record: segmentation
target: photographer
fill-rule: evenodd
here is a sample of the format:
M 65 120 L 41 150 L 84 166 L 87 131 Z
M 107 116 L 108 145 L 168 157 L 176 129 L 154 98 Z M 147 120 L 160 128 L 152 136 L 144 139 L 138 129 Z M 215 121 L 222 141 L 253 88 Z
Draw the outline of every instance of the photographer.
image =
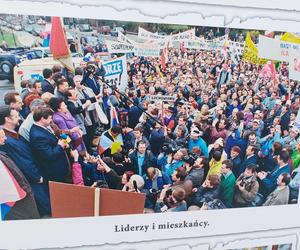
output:
M 193 188 L 192 192 L 195 194 L 192 197 L 192 204 L 194 204 L 199 207 L 203 207 L 202 206 L 204 202 L 207 203 L 214 200 L 214 199 L 218 198 L 218 188 L 220 183 L 220 179 L 219 175 L 209 175 L 208 177 L 203 184 L 198 186 L 197 188 Z
M 251 206 L 252 201 L 254 200 L 259 188 L 259 184 L 256 177 L 256 166 L 255 164 L 251 164 L 249 165 L 248 165 L 245 171 L 240 175 L 236 181 L 236 184 L 234 198 L 234 207 L 246 207 Z
M 146 200 L 145 207 L 148 208 L 154 208 L 158 194 L 162 190 L 165 185 L 170 185 L 171 181 L 170 177 L 166 174 L 162 172 L 157 168 L 151 167 L 149 167 L 146 171 L 146 175 L 143 176 L 145 183 L 144 187 L 144 191 L 146 194 Z
M 202 156 L 201 157 L 195 158 L 192 156 L 188 156 L 189 158 L 190 159 L 184 158 L 185 162 L 187 160 L 193 160 L 187 163 L 193 163 L 192 167 L 189 172 L 185 179 L 185 181 L 189 180 L 192 181 L 193 185 L 193 187 L 196 187 L 201 185 L 204 179 L 205 168 L 208 168 L 208 161 L 206 157 Z
M 125 171 L 123 175 L 121 176 L 120 176 L 112 169 L 100 158 L 98 158 L 97 161 L 98 167 L 97 165 L 97 170 L 103 173 L 104 173 L 105 179 L 108 185 L 108 187 L 112 189 L 123 190 L 124 186 L 128 183 L 132 175 L 133 177 L 134 173 L 130 171 Z M 92 185 L 95 186 L 97 185 L 97 182 L 96 182 Z
M 185 195 L 186 193 L 184 189 L 180 187 L 176 187 L 173 191 L 171 189 L 167 188 L 163 189 L 158 200 L 157 201 L 155 208 L 155 212 L 157 213 L 166 212 L 174 212 L 187 211 L 187 205 L 184 199 L 185 199 Z
M 89 62 L 84 70 L 84 75 L 82 81 L 84 84 L 85 85 L 91 89 L 92 89 L 95 95 L 99 95 L 101 90 L 98 82 L 97 75 L 97 68 L 95 64 L 91 62 Z

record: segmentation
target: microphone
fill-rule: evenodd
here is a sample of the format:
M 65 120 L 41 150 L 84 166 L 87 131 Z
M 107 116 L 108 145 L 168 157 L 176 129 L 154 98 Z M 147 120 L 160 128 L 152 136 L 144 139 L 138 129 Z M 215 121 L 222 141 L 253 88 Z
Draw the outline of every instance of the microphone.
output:
M 134 188 L 137 193 L 138 191 L 137 182 L 134 180 L 133 183 Z

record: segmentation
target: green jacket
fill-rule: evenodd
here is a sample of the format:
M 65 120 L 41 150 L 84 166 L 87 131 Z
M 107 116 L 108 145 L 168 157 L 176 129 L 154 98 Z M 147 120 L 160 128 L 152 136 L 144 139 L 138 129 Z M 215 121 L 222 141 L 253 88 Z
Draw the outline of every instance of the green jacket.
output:
M 231 172 L 229 176 L 226 179 L 222 174 L 221 178 L 221 182 L 219 188 L 219 196 L 220 200 L 224 203 L 224 205 L 228 208 L 232 207 L 232 204 L 234 195 L 235 185 L 236 179 L 233 173 Z
M 291 158 L 293 163 L 293 167 L 294 169 L 298 167 L 300 163 L 300 154 L 297 149 L 295 149 L 292 154 Z

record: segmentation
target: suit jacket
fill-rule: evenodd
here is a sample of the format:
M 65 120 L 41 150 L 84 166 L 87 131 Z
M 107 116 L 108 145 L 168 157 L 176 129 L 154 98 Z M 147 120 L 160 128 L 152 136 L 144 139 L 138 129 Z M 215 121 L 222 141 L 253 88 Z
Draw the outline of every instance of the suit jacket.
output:
M 239 177 L 245 170 L 248 165 L 252 164 L 256 164 L 257 162 L 257 157 L 255 154 L 249 158 L 245 158 L 243 162 L 241 164 L 239 168 L 240 169 L 238 169 L 234 172 L 238 175 L 235 176 Z
M 41 174 L 40 168 L 36 163 L 29 144 L 24 138 L 16 133 L 11 132 L 5 129 L 4 129 L 7 139 L 4 145 L 0 147 L 1 150 L 5 151 L 10 158 L 14 161 L 17 166 L 22 172 L 28 181 L 30 185 L 32 190 L 39 210 L 41 215 L 49 215 L 51 212 L 50 204 L 50 200 L 47 186 L 43 183 L 39 183 L 41 178 Z
M 41 84 L 42 84 L 42 91 L 43 93 L 48 92 L 52 93 L 53 95 L 54 93 L 54 88 L 52 84 L 46 79 L 44 79 Z
M 30 131 L 30 145 L 35 159 L 41 169 L 42 174 L 45 178 L 45 180 L 50 181 L 64 182 L 68 173 L 68 162 L 66 154 L 62 148 L 57 144 L 58 140 L 56 136 L 47 130 L 35 124 L 34 123 Z
M 267 175 L 267 177 L 260 181 L 260 185 L 259 192 L 260 193 L 265 197 L 266 197 L 272 192 L 276 189 L 277 185 L 277 178 L 283 173 L 290 173 L 290 169 L 288 164 L 280 168 L 277 166 L 271 173 Z
M 289 187 L 287 186 L 283 187 L 285 188 L 280 189 L 278 188 L 273 191 L 267 198 L 267 199 L 263 205 L 264 206 L 279 205 L 283 205 L 288 204 L 289 198 Z
M 131 106 L 128 112 L 128 126 L 133 129 L 134 129 L 137 124 L 139 123 L 139 119 L 143 112 L 137 107 L 136 106 L 132 106 L 132 108 Z
M 147 150 L 145 154 L 145 157 L 142 166 L 142 174 L 143 176 L 146 172 L 147 168 L 152 167 L 156 167 L 157 165 L 157 160 L 156 158 L 150 150 Z M 129 170 L 133 171 L 135 174 L 139 174 L 138 159 L 137 151 L 135 149 L 129 156 L 131 161 L 131 165 Z
M 239 154 L 236 158 L 232 159 L 231 159 L 233 163 L 233 167 L 232 171 L 236 178 L 240 177 L 239 176 L 238 173 L 239 175 L 240 170 L 239 170 L 241 162 L 242 162 L 240 157 Z
M 38 219 L 40 218 L 31 188 L 28 182 L 25 177 L 19 169 L 12 160 L 8 157 L 6 153 L 0 151 L 0 162 L 1 160 L 13 176 L 21 188 L 26 192 L 26 197 L 16 202 L 12 208 L 6 215 L 4 219 L 6 220 L 29 219 Z

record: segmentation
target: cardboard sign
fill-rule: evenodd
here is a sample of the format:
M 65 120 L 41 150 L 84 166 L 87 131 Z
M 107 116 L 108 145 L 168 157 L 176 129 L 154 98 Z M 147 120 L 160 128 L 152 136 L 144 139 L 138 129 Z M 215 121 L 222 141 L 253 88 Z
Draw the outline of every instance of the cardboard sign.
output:
M 298 52 L 299 53 L 292 52 L 289 56 L 289 79 L 295 80 L 299 81 L 300 79 L 300 53 Z
M 246 37 L 243 58 L 244 61 L 250 62 L 254 64 L 258 64 L 263 65 L 267 63 L 267 60 L 265 59 L 259 58 L 258 51 L 258 49 L 252 40 L 249 32 L 248 32 Z
M 135 46 L 133 44 L 116 41 L 106 40 L 105 43 L 107 47 L 109 53 L 132 53 L 133 51 Z
M 158 101 L 171 102 L 175 102 L 176 98 L 177 97 L 171 96 L 155 95 L 151 95 L 150 97 L 150 101 Z
M 300 44 L 293 43 L 279 40 L 270 38 L 261 35 L 259 36 L 258 51 L 258 56 L 261 58 L 265 58 L 271 60 L 277 60 L 287 62 L 289 61 L 289 57 L 291 53 L 296 53 L 300 52 Z
M 122 33 L 123 32 L 118 31 L 118 35 L 117 40 L 120 42 L 127 44 L 133 44 L 133 46 L 136 42 L 130 39 Z
M 81 217 L 94 216 L 117 215 L 134 214 L 143 214 L 145 199 L 145 194 L 128 192 L 116 190 L 95 188 L 55 182 L 49 182 L 50 199 L 53 218 Z

